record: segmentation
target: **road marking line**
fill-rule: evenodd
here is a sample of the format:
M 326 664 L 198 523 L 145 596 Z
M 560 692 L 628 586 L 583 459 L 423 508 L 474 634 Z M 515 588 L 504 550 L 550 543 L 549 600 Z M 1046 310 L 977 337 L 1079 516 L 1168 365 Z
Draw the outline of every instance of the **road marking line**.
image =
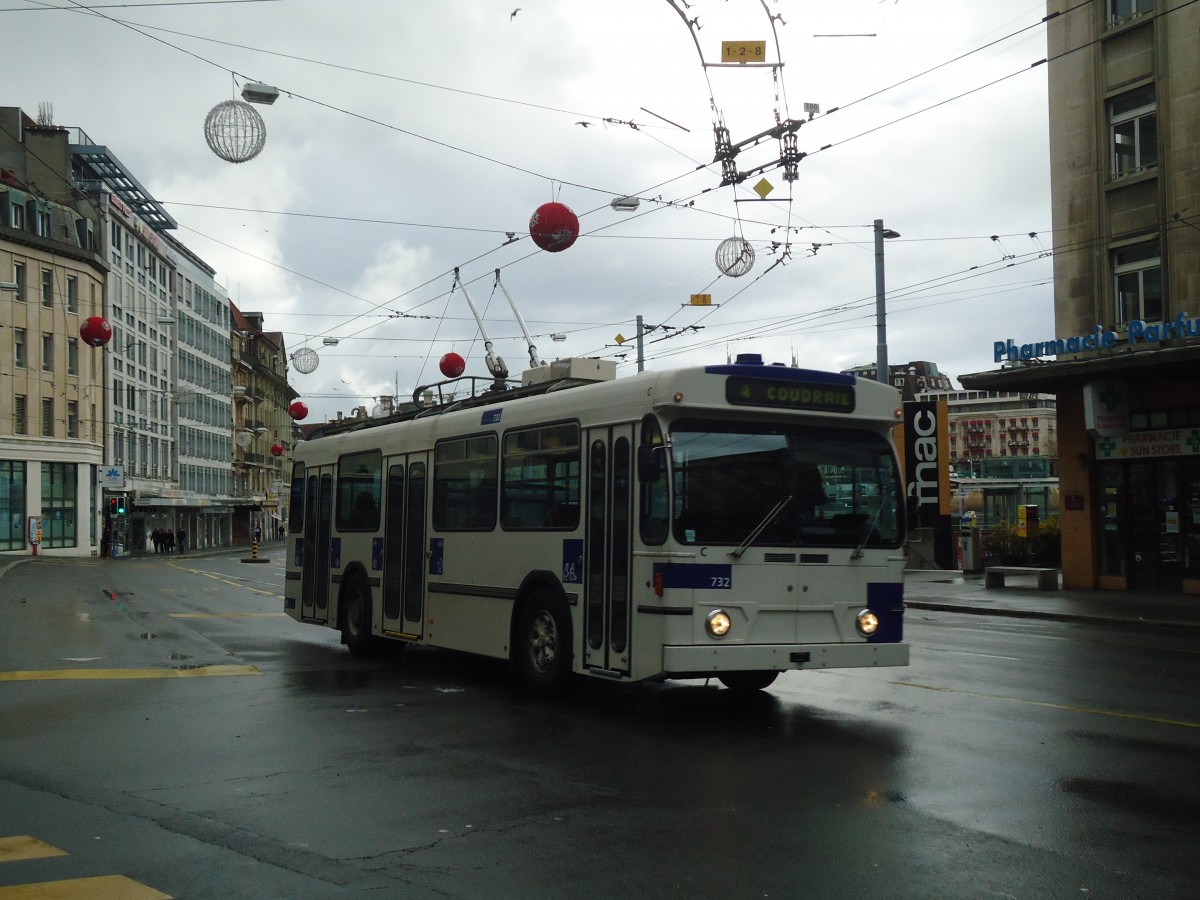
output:
M 922 684 L 913 682 L 893 681 L 895 685 L 917 688 L 936 692 L 951 693 L 987 699 L 1018 703 L 1052 709 L 1122 719 L 1192 728 L 1200 728 L 1200 722 L 1172 719 L 1103 709 L 1075 706 L 1066 704 L 956 689 Z
M 1018 657 L 1007 656 L 970 651 L 947 649 L 932 647 L 926 647 L 925 649 L 930 652 L 935 652 L 993 659 L 997 659 L 1009 661 L 1021 661 L 1022 658 Z
M 85 897 L 91 900 L 171 900 L 171 896 L 158 891 L 123 876 L 111 875 L 5 887 L 0 887 L 0 900 L 77 900 Z
M 261 669 L 251 665 L 212 665 L 175 669 L 84 669 L 62 670 L 35 670 L 0 672 L 0 682 L 56 680 L 117 680 L 256 675 L 262 675 Z
M 168 614 L 170 618 L 183 619 L 238 619 L 268 617 L 286 617 L 286 613 L 278 612 L 249 612 L 245 613 L 180 613 Z
M 229 576 L 224 576 L 192 567 L 187 567 L 172 563 L 172 566 L 192 574 L 204 576 L 227 585 L 242 588 L 253 593 L 260 594 L 266 596 L 275 596 L 274 592 L 262 590 L 256 588 L 250 587 L 243 582 L 238 580 L 234 580 Z
M 27 835 L 0 837 L 0 863 L 37 859 L 41 859 L 68 855 L 67 852 Z

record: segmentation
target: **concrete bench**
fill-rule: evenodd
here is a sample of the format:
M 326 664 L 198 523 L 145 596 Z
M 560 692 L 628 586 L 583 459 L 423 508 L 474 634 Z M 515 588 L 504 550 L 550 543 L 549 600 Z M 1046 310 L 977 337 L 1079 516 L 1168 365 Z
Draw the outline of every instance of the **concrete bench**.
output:
M 1024 567 L 1012 566 L 990 566 L 985 568 L 985 586 L 989 588 L 1000 588 L 1005 586 L 1005 575 L 1021 575 L 1036 576 L 1039 590 L 1059 590 L 1059 579 L 1058 570 L 1054 568 Z

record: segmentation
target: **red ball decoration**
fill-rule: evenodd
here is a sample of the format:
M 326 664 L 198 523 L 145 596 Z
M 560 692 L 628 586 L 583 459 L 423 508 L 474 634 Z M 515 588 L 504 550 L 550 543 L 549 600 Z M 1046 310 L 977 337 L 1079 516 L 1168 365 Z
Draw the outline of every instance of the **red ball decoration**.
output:
M 538 247 L 549 252 L 558 252 L 569 248 L 579 236 L 579 220 L 575 213 L 562 203 L 551 202 L 541 205 L 532 215 L 529 226 L 530 236 Z
M 285 449 L 282 444 L 276 443 L 271 446 L 270 451 L 273 456 L 278 457 L 284 455 Z
M 456 352 L 451 351 L 445 354 L 441 359 L 439 365 L 440 370 L 443 376 L 447 378 L 456 378 L 462 375 L 465 370 L 466 364 L 464 358 Z
M 307 406 L 302 401 L 296 400 L 291 403 L 288 408 L 288 415 L 294 420 L 302 420 L 307 417 L 309 411 Z
M 106 345 L 111 339 L 113 335 L 112 329 L 107 320 L 99 316 L 93 316 L 86 319 L 80 328 L 80 335 L 84 342 L 93 347 L 100 347 Z

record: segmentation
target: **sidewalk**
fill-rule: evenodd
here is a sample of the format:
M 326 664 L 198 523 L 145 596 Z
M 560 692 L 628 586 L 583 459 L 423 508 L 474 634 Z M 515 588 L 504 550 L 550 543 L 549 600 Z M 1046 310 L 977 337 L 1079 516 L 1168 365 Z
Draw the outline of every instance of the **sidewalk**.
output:
M 1004 588 L 986 588 L 983 575 L 967 575 L 957 570 L 908 570 L 905 574 L 905 603 L 909 608 L 937 610 L 982 615 L 1115 624 L 1131 627 L 1168 627 L 1200 630 L 1200 596 L 1120 591 L 1038 591 L 1035 576 L 1009 576 Z
M 238 555 L 249 558 L 253 552 L 249 545 L 240 544 L 229 546 L 215 546 L 196 549 L 190 548 L 182 552 L 156 553 L 151 550 L 140 550 L 124 552 L 117 558 L 92 556 L 84 557 L 66 557 L 39 555 L 0 556 L 0 581 L 6 572 L 15 566 L 47 560 L 64 560 L 102 562 L 106 564 L 120 564 L 128 560 L 160 559 L 167 562 L 223 555 Z M 269 551 L 275 549 L 284 553 L 284 541 L 279 540 L 268 543 L 264 542 L 259 545 L 259 556 L 266 558 L 270 555 Z

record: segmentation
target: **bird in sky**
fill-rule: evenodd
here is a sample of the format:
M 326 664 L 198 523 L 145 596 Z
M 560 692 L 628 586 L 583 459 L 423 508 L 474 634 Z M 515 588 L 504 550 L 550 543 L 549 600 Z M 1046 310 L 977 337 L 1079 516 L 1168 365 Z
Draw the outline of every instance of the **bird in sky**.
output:
M 522 9 L 523 8 L 515 8 L 510 15 L 510 20 L 511 22 Z

